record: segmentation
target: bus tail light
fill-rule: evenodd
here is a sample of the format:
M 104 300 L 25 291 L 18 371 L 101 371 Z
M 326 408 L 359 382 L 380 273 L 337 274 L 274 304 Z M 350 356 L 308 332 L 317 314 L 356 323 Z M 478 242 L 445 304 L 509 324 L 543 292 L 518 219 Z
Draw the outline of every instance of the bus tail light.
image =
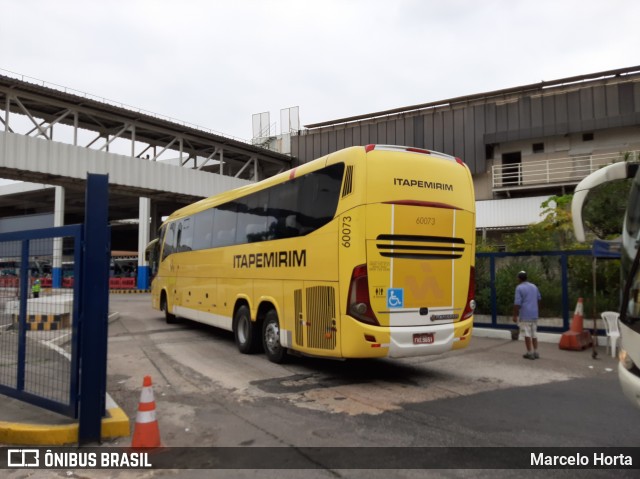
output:
M 475 267 L 471 265 L 470 270 L 469 283 L 467 299 L 462 317 L 462 319 L 467 319 L 473 315 L 476 305 L 474 297 L 475 297 Z
M 372 309 L 370 302 L 367 267 L 363 264 L 355 267 L 353 271 L 349 289 L 349 299 L 347 313 L 359 321 L 373 325 L 380 325 Z

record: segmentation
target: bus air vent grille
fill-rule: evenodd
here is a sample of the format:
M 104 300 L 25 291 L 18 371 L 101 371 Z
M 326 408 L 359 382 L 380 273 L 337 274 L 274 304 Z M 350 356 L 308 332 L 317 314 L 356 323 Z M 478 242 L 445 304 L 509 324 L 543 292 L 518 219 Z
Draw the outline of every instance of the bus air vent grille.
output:
M 353 189 L 353 172 L 354 168 L 353 165 L 347 165 L 346 168 L 343 187 L 342 192 L 342 196 L 343 198 L 348 195 L 352 193 Z
M 304 346 L 304 338 L 303 334 L 304 328 L 304 319 L 302 313 L 302 290 L 297 288 L 294 292 L 294 299 L 295 321 L 295 336 L 296 344 L 300 346 Z
M 431 236 L 411 235 L 378 235 L 376 246 L 381 256 L 402 259 L 429 260 L 448 260 L 461 258 L 465 250 L 465 244 L 463 238 Z
M 308 325 L 307 341 L 308 347 L 321 349 L 332 350 L 336 348 L 335 299 L 335 288 L 326 286 L 315 286 L 306 289 L 306 317 Z

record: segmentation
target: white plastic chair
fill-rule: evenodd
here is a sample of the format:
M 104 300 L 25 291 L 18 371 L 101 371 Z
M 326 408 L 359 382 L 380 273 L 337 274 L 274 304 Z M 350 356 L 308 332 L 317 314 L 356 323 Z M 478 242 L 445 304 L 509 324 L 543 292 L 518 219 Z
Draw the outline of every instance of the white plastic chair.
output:
M 619 328 L 618 323 L 619 313 L 611 311 L 606 311 L 601 313 L 601 317 L 604 321 L 607 337 L 607 349 L 611 348 L 611 354 L 615 359 L 616 352 L 617 342 L 620 336 Z

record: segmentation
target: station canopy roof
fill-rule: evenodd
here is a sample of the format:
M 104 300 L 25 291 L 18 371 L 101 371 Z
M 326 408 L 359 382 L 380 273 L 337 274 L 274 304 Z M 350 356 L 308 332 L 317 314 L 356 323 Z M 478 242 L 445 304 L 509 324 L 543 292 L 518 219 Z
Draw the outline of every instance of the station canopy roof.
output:
M 543 219 L 542 213 L 544 209 L 540 206 L 544 201 L 548 200 L 549 196 L 538 196 L 534 197 L 517 198 L 494 200 L 476 201 L 476 229 L 520 229 L 539 222 Z

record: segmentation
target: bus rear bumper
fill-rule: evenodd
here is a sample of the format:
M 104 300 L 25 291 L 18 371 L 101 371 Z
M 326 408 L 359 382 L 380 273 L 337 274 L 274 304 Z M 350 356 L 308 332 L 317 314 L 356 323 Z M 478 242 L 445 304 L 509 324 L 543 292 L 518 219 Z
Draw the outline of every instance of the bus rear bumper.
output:
M 404 327 L 390 327 L 390 340 L 388 357 L 397 358 L 440 354 L 461 347 L 465 347 L 471 338 L 472 319 L 452 323 L 426 326 Z
M 360 358 L 389 357 L 396 358 L 432 355 L 466 347 L 470 340 L 473 323 L 473 318 L 452 323 L 422 326 L 388 327 L 375 326 L 362 323 L 345 314 L 342 318 L 342 331 L 343 335 L 342 350 L 342 356 L 346 358 Z

